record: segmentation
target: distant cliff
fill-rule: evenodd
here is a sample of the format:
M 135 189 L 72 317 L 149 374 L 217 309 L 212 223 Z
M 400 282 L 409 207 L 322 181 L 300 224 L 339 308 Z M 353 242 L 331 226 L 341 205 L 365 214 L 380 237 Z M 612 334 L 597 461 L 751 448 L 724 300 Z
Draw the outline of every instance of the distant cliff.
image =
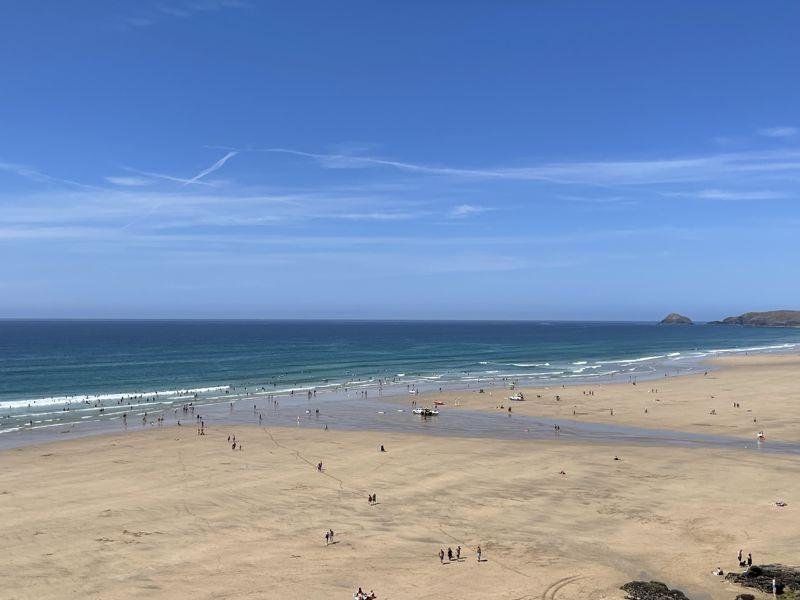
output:
M 671 313 L 659 322 L 662 324 L 673 324 L 690 325 L 694 322 L 689 318 L 683 315 L 676 313 Z
M 757 327 L 800 327 L 800 311 L 786 310 L 775 310 L 777 311 L 755 312 L 750 312 L 734 317 L 728 317 L 720 321 L 713 321 L 708 324 L 717 325 L 737 325 Z

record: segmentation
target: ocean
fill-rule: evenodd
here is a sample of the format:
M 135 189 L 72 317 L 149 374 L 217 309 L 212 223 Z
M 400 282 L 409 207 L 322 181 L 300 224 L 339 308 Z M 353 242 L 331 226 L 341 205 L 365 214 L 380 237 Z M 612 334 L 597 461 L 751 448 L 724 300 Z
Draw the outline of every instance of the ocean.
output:
M 514 383 L 533 385 L 629 380 L 684 373 L 704 368 L 699 363 L 705 357 L 734 353 L 785 351 L 800 346 L 800 330 L 707 325 L 679 326 L 621 322 L 327 321 L 14 321 L 0 321 L 0 434 L 31 428 L 57 427 L 65 423 L 113 419 L 132 406 L 150 402 L 153 414 L 172 411 L 172 405 L 225 403 L 248 396 L 308 397 L 333 400 L 365 393 L 371 397 L 428 390 L 469 388 Z

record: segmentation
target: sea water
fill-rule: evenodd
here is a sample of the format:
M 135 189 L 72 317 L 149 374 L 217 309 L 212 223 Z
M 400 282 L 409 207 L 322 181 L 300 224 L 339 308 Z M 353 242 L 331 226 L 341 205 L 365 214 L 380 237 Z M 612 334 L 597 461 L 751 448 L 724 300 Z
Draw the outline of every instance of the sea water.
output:
M 800 329 L 697 325 L 690 326 L 603 322 L 233 321 L 0 321 L 0 435 L 38 429 L 86 428 L 89 424 L 119 420 L 123 412 L 132 424 L 142 420 L 144 415 L 179 415 L 178 408 L 190 402 L 196 406 L 226 405 L 243 400 L 283 399 L 283 403 L 309 399 L 331 402 L 435 390 L 520 385 L 555 385 L 609 381 L 619 382 L 687 373 L 707 368 L 701 364 L 703 358 L 734 353 L 788 351 L 800 346 Z

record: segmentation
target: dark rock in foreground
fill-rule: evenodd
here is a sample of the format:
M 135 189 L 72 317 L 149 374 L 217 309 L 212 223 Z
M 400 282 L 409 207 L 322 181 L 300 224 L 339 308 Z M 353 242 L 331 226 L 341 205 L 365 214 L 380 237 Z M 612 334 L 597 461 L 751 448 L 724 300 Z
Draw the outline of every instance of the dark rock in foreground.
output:
M 785 566 L 776 564 L 758 566 L 754 565 L 741 573 L 730 573 L 725 577 L 727 580 L 745 587 L 754 588 L 772 595 L 772 579 L 776 580 L 778 594 L 800 594 L 800 569 Z
M 750 312 L 734 317 L 728 317 L 720 321 L 713 321 L 708 324 L 717 325 L 738 325 L 758 327 L 800 327 L 800 311 L 786 310 L 776 310 L 778 311 L 755 312 Z
M 676 589 L 670 590 L 665 584 L 655 581 L 648 582 L 638 581 L 633 581 L 623 585 L 621 589 L 625 591 L 629 600 L 689 600 L 684 593 Z
M 671 313 L 664 318 L 664 319 L 660 321 L 660 324 L 683 324 L 690 325 L 694 322 L 689 318 L 683 315 L 676 313 Z

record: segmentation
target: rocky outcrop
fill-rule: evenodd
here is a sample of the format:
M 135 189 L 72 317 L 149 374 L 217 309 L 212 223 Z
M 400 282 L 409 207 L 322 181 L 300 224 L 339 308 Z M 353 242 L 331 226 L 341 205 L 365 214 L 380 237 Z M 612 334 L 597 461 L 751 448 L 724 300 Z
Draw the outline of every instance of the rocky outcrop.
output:
M 753 565 L 741 573 L 729 573 L 725 578 L 729 581 L 750 588 L 754 588 L 772 595 L 772 580 L 776 581 L 778 594 L 797 595 L 800 591 L 800 569 L 784 566 L 779 564 Z
M 655 581 L 648 582 L 638 581 L 633 581 L 623 585 L 621 589 L 626 592 L 626 597 L 629 600 L 690 600 L 680 591 L 675 589 L 671 590 L 665 584 Z
M 659 322 L 662 324 L 675 324 L 690 325 L 694 322 L 689 318 L 683 315 L 676 313 L 671 313 Z
M 800 327 L 800 311 L 786 310 L 775 310 L 777 311 L 755 312 L 750 312 L 734 317 L 728 317 L 719 321 L 713 321 L 708 324 L 715 325 L 737 325 L 757 327 Z

